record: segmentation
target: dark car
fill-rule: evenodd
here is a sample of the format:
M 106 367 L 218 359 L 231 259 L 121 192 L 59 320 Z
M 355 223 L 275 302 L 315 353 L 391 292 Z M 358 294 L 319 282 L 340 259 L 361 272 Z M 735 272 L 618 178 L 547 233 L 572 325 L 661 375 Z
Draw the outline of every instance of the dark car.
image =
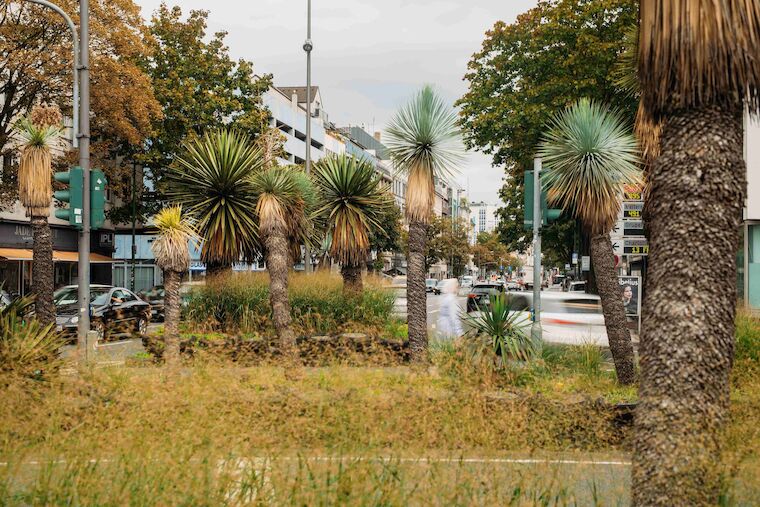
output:
M 491 283 L 478 282 L 470 290 L 467 297 L 467 304 L 466 309 L 468 313 L 489 307 L 490 303 L 489 296 L 492 294 L 504 293 L 504 284 L 495 282 Z
M 151 308 L 149 304 L 138 297 L 128 289 L 103 285 L 91 285 L 90 290 L 90 309 L 91 329 L 97 331 L 99 340 L 106 340 L 113 335 L 128 333 L 132 334 L 145 335 L 151 314 Z M 76 336 L 79 318 L 78 297 L 78 286 L 66 286 L 54 292 L 54 303 L 56 307 L 56 323 L 58 331 L 67 336 Z
M 151 308 L 151 319 L 155 321 L 163 321 L 165 317 L 164 310 L 164 306 L 165 290 L 163 286 L 155 286 L 150 289 L 139 294 L 141 298 L 150 304 Z

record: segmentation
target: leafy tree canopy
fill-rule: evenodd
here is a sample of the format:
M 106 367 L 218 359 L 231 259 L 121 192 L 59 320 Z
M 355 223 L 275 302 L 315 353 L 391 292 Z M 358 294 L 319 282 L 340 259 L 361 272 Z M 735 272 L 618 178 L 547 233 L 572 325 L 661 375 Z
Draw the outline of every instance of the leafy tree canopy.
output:
M 477 242 L 472 248 L 473 262 L 478 266 L 490 270 L 498 270 L 501 265 L 505 268 L 511 265 L 514 271 L 522 266 L 519 258 L 511 254 L 507 247 L 500 240 L 498 234 L 493 233 L 483 232 L 478 235 Z
M 465 79 L 469 82 L 469 91 L 457 102 L 461 109 L 461 121 L 467 146 L 492 155 L 494 165 L 504 165 L 506 174 L 500 196 L 505 205 L 499 210 L 501 239 L 510 250 L 524 251 L 532 239 L 523 229 L 523 171 L 532 167 L 532 160 L 546 125 L 554 113 L 583 97 L 589 97 L 621 110 L 625 118 L 633 119 L 637 104 L 636 99 L 616 85 L 616 63 L 625 46 L 625 33 L 637 24 L 637 2 L 633 0 L 541 0 L 536 7 L 519 16 L 515 23 L 509 25 L 500 20 L 487 32 L 481 51 L 472 56 Z M 559 258 L 571 249 L 572 227 L 566 218 L 546 228 L 544 246 L 546 253 Z

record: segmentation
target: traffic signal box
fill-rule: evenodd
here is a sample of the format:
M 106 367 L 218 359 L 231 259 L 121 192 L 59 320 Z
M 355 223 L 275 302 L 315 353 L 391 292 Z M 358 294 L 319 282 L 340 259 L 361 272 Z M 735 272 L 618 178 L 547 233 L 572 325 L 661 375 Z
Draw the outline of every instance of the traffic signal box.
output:
M 532 170 L 524 172 L 524 218 L 523 225 L 525 230 L 533 230 L 534 192 L 534 173 Z M 563 210 L 561 209 L 552 209 L 548 208 L 547 197 L 546 191 L 542 189 L 541 194 L 541 225 L 547 225 L 552 222 L 557 220 L 560 216 Z
M 68 208 L 55 210 L 55 217 L 66 221 L 71 225 L 79 229 L 83 229 L 83 182 L 84 171 L 79 167 L 73 167 L 68 171 L 55 173 L 54 180 L 68 185 L 68 189 L 54 192 L 55 199 L 70 204 Z M 90 219 L 91 229 L 99 229 L 103 224 L 105 220 L 104 206 L 105 202 L 105 192 L 107 181 L 103 172 L 94 168 L 90 173 Z

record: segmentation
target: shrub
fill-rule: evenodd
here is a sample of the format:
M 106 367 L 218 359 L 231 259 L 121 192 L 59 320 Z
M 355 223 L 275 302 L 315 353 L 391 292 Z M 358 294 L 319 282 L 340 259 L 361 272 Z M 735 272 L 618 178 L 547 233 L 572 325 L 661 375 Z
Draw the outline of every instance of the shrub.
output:
M 760 319 L 745 311 L 741 311 L 737 313 L 736 326 L 735 355 L 736 370 L 741 375 L 756 375 L 760 370 Z
M 28 298 L 20 298 L 0 310 L 0 371 L 4 374 L 20 375 L 27 377 L 40 378 L 48 371 L 58 366 L 58 351 L 64 342 L 56 332 L 53 325 L 44 326 L 36 320 L 25 316 L 29 311 L 32 301 Z
M 299 335 L 332 335 L 350 331 L 376 335 L 381 334 L 392 313 L 394 296 L 378 283 L 368 282 L 359 298 L 343 293 L 341 279 L 328 273 L 318 273 L 309 275 L 296 273 L 291 275 L 289 287 L 291 310 L 294 325 Z M 269 298 L 269 279 L 266 273 L 241 273 L 222 278 L 197 289 L 191 294 L 187 310 L 187 321 L 194 326 L 227 331 L 257 333 L 264 335 L 273 334 Z

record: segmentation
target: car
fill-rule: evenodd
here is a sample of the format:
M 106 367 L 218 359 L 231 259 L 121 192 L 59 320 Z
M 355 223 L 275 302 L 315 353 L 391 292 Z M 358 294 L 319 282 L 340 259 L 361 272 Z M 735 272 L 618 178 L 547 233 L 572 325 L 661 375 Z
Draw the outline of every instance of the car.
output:
M 437 287 L 438 280 L 433 278 L 429 278 L 427 279 L 426 280 L 426 292 L 431 292 L 435 293 L 436 285 Z
M 90 285 L 90 311 L 91 329 L 97 331 L 99 340 L 107 340 L 114 335 L 128 333 L 143 336 L 147 333 L 147 328 L 151 315 L 151 306 L 126 288 L 103 285 Z M 79 316 L 78 295 L 78 286 L 72 285 L 57 290 L 54 294 L 54 302 L 56 309 L 56 328 L 64 336 L 75 339 L 77 332 Z
M 162 285 L 152 287 L 150 290 L 140 292 L 139 295 L 142 299 L 151 305 L 151 319 L 155 321 L 163 321 L 165 317 L 164 312 L 164 304 L 165 290 Z
M 460 284 L 462 288 L 469 288 L 473 286 L 474 277 L 470 276 L 462 276 Z
M 466 310 L 468 313 L 485 308 L 490 305 L 490 300 L 489 296 L 493 294 L 499 294 L 504 292 L 504 285 L 500 283 L 480 282 L 474 284 L 467 296 Z
M 575 280 L 577 281 L 571 281 L 565 285 L 565 292 L 581 292 L 585 293 L 587 284 L 586 281 L 581 281 Z
M 522 288 L 520 284 L 515 280 L 509 280 L 505 282 L 505 286 L 506 290 L 511 291 L 518 291 L 522 290 Z
M 442 292 L 444 287 L 448 281 L 449 280 L 443 279 L 438 281 L 434 290 L 434 294 L 440 295 Z

